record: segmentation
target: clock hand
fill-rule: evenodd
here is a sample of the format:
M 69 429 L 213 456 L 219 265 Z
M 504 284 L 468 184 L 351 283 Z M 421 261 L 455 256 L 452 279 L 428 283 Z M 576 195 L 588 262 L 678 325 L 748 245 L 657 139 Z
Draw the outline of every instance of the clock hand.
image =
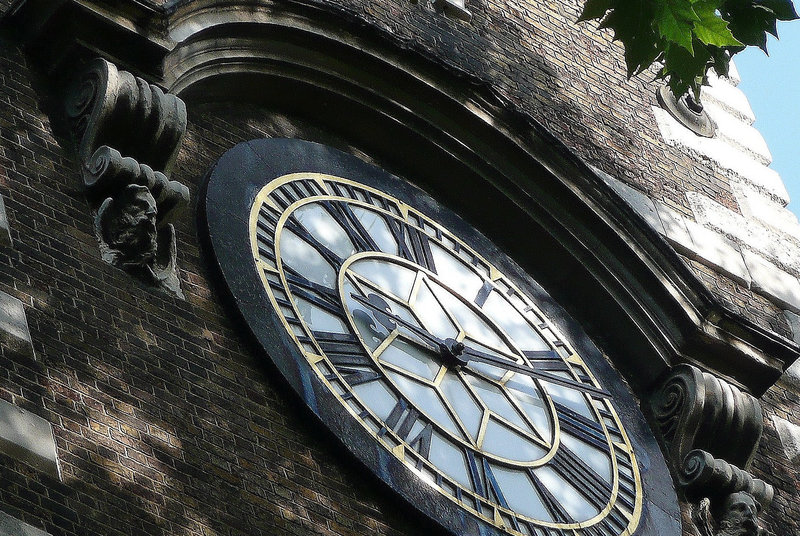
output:
M 519 373 L 551 383 L 563 386 L 580 391 L 585 393 L 603 397 L 610 397 L 609 393 L 603 389 L 571 379 L 541 371 L 500 358 L 494 356 L 474 349 L 469 347 L 465 347 L 464 352 L 467 361 L 473 361 L 485 363 Z
M 366 297 L 352 293 L 350 294 L 355 300 L 373 310 L 374 316 L 380 324 L 391 331 L 397 328 L 398 323 L 420 338 L 433 344 L 433 348 L 427 347 L 432 351 L 439 354 L 447 366 L 463 366 L 468 362 L 460 357 L 465 347 L 463 343 L 451 338 L 441 339 L 429 333 L 423 329 L 391 312 L 390 306 L 378 295 L 371 293 Z
M 611 395 L 606 391 L 573 379 L 567 378 L 539 370 L 504 359 L 492 355 L 466 346 L 462 343 L 450 338 L 442 339 L 431 334 L 419 327 L 392 313 L 387 304 L 385 308 L 375 304 L 378 300 L 366 298 L 355 294 L 350 294 L 354 299 L 380 314 L 395 325 L 400 324 L 414 334 L 433 343 L 439 350 L 440 355 L 448 364 L 463 366 L 471 361 L 484 363 L 572 389 L 597 396 L 607 397 Z

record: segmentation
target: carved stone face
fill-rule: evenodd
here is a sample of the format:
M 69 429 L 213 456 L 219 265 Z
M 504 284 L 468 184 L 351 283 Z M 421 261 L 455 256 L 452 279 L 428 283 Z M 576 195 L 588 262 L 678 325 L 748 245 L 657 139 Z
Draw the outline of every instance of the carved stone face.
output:
M 115 211 L 108 224 L 107 230 L 108 234 L 107 239 L 109 246 L 119 251 L 121 255 L 121 261 L 126 264 L 134 264 L 149 265 L 155 260 L 157 248 L 156 219 L 157 208 L 155 200 L 147 188 L 139 185 L 128 185 L 115 200 Z
M 745 492 L 739 492 L 730 495 L 726 500 L 724 504 L 722 518 L 720 524 L 720 531 L 718 534 L 726 536 L 758 536 L 758 522 L 757 518 L 759 510 L 758 505 L 753 497 L 749 494 Z

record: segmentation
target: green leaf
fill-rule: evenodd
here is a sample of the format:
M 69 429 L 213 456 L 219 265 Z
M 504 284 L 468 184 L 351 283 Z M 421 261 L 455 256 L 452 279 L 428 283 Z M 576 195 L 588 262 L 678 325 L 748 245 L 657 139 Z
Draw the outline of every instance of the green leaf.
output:
M 735 38 L 745 45 L 756 46 L 767 52 L 767 36 L 765 32 L 776 33 L 776 16 L 772 10 L 763 6 L 754 4 L 750 1 L 741 2 L 741 0 L 729 1 L 724 6 L 728 8 L 727 12 L 723 12 L 723 16 L 729 23 L 729 27 Z M 732 4 L 733 8 L 728 7 Z
M 652 0 L 618 0 L 615 6 L 603 19 L 599 27 L 612 29 L 615 35 L 615 39 L 621 41 L 625 50 L 625 59 L 629 77 L 642 71 L 650 66 L 663 49 L 664 44 L 653 28 L 652 22 L 654 18 L 653 5 Z
M 690 88 L 697 94 L 709 64 L 713 60 L 707 48 L 700 42 L 696 40 L 693 44 L 694 54 L 689 53 L 685 48 L 673 45 L 668 46 L 664 55 L 664 67 L 661 71 L 666 78 L 674 95 L 683 95 Z
M 690 0 L 657 0 L 655 24 L 661 36 L 667 40 L 676 43 L 684 48 L 691 53 L 693 52 L 692 45 L 692 38 L 693 22 L 700 20 L 694 11 Z
M 758 46 L 766 51 L 767 33 L 777 34 L 777 20 L 793 20 L 799 17 L 790 0 L 585 0 L 581 20 L 600 19 L 600 27 L 613 30 L 615 40 L 622 42 L 629 77 L 647 70 L 656 60 L 664 63 L 657 76 L 666 79 L 674 93 L 679 96 L 690 90 L 698 95 L 701 84 L 707 83 L 706 71 L 712 66 L 721 75 L 726 75 L 731 56 L 750 46 Z
M 704 1 L 700 1 L 694 4 L 694 10 L 700 19 L 694 23 L 694 34 L 702 43 L 721 47 L 728 46 L 740 46 L 743 44 L 735 38 L 729 29 L 728 22 L 724 21 L 716 12 L 717 6 L 715 2 Z
M 587 0 L 584 6 L 584 8 L 578 20 L 581 21 L 585 21 L 594 19 L 598 19 L 604 16 L 609 9 L 611 9 L 611 0 Z
M 729 74 L 729 66 L 731 55 L 736 52 L 734 51 L 729 55 L 728 51 L 731 49 L 725 49 L 714 46 L 708 46 L 709 52 L 712 58 L 714 70 L 721 76 L 727 77 Z M 738 47 L 739 49 L 743 49 L 743 47 Z
M 759 4 L 772 10 L 778 20 L 787 21 L 795 20 L 799 18 L 791 0 L 759 0 Z

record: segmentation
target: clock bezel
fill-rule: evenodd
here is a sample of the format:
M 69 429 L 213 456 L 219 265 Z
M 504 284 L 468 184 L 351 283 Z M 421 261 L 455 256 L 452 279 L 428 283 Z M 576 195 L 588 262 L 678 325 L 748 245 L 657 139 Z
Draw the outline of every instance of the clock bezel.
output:
M 350 419 L 346 409 L 318 382 L 297 346 L 285 337 L 286 332 L 277 314 L 264 315 L 263 303 L 257 298 L 266 295 L 249 247 L 249 214 L 256 196 L 270 180 L 290 173 L 307 172 L 341 176 L 377 189 L 401 200 L 413 200 L 411 204 L 416 210 L 451 230 L 485 258 L 491 258 L 498 269 L 535 302 L 564 335 L 608 389 L 638 458 L 643 487 L 643 511 L 637 534 L 660 534 L 652 519 L 673 523 L 677 516 L 669 515 L 677 506 L 677 501 L 654 501 L 658 487 L 673 486 L 656 443 L 633 397 L 599 351 L 563 309 L 556 305 L 545 291 L 490 241 L 456 215 L 410 184 L 353 156 L 319 144 L 292 139 L 263 139 L 240 144 L 224 154 L 210 174 L 203 197 L 208 237 L 222 276 L 240 313 L 266 354 L 305 403 L 322 422 L 374 474 L 419 511 L 453 533 L 468 535 L 506 534 L 469 513 L 427 485 L 365 432 L 360 424 Z

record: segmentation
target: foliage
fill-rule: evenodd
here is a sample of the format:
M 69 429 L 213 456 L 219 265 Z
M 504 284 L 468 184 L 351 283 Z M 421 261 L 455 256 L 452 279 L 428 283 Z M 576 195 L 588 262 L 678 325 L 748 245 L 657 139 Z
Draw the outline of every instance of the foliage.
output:
M 767 33 L 777 36 L 776 20 L 787 21 L 799 18 L 790 0 L 587 0 L 580 20 L 599 19 L 601 27 L 613 30 L 616 39 L 623 43 L 629 77 L 642 72 L 655 62 L 662 64 L 659 76 L 667 81 L 674 94 L 680 96 L 691 90 L 698 96 L 702 84 L 706 82 L 706 72 L 711 66 L 720 74 L 727 75 L 730 57 L 748 46 L 757 46 L 767 52 Z

